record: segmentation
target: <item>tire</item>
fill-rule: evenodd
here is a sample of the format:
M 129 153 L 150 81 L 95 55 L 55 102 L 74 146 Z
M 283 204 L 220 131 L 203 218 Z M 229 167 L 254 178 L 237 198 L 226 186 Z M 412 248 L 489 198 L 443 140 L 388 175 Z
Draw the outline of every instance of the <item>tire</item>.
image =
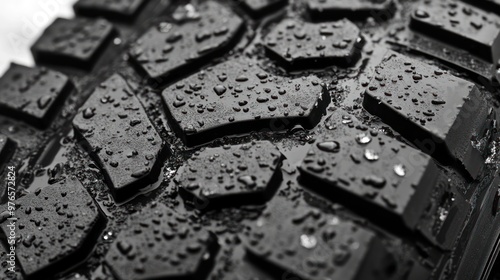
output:
M 37 66 L 12 65 L 0 79 L 0 144 L 1 214 L 0 279 L 199 279 L 404 280 L 497 279 L 500 227 L 499 135 L 497 130 L 498 92 L 496 65 L 500 57 L 500 4 L 490 0 L 487 5 L 472 1 L 256 0 L 165 1 L 125 0 L 115 1 L 80 0 L 74 5 L 75 19 L 56 19 L 30 48 Z

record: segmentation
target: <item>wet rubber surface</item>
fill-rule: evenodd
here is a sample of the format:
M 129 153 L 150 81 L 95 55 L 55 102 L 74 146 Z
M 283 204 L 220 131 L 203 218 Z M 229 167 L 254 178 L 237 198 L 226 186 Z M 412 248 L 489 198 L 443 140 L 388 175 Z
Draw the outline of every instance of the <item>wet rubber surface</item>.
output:
M 20 279 L 363 279 L 481 279 L 494 261 L 498 216 L 498 186 L 497 83 L 495 78 L 497 23 L 500 17 L 478 5 L 423 1 L 298 1 L 80 1 L 75 6 L 77 18 L 56 20 L 31 48 L 38 65 L 32 68 L 14 64 L 0 80 L 0 104 L 8 109 L 0 110 L 0 179 L 6 179 L 5 165 L 17 169 L 17 251 L 19 263 L 15 276 L 3 261 L 0 273 Z M 6 242 L 0 246 L 0 260 L 7 260 L 9 249 Z M 8 213 L 2 211 L 2 232 L 7 235 Z M 480 255 L 470 248 L 489 248 Z M 443 51 L 445 45 L 460 52 Z M 3 203 L 6 189 L 1 185 Z M 478 226 L 489 232 L 479 234 Z

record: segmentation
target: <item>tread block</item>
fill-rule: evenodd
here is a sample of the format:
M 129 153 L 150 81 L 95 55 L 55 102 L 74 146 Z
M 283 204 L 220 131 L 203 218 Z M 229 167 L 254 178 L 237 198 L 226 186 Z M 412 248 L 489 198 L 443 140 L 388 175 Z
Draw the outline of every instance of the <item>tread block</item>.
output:
M 215 2 L 209 1 L 199 6 L 200 19 L 197 21 L 188 21 L 179 25 L 168 23 L 162 23 L 158 26 L 152 28 L 137 41 L 131 51 L 131 58 L 150 78 L 159 79 L 165 78 L 175 72 L 187 70 L 191 70 L 205 60 L 211 59 L 220 54 L 224 54 L 224 51 L 238 40 L 239 34 L 244 28 L 244 23 L 242 19 L 226 7 Z
M 394 257 L 388 253 L 381 241 L 374 233 L 359 227 L 351 222 L 344 221 L 332 215 L 327 215 L 316 212 L 315 214 L 309 213 L 300 216 L 290 217 L 275 223 L 256 228 L 245 241 L 246 250 L 250 260 L 260 265 L 272 274 L 278 279 L 299 279 L 303 280 L 324 279 L 366 280 L 375 279 L 388 279 L 391 275 L 383 270 L 390 264 L 394 264 Z
M 79 68 L 90 69 L 110 40 L 115 30 L 109 22 L 103 19 L 97 19 L 93 20 L 80 18 L 71 19 L 57 18 L 44 32 L 32 46 L 31 50 L 35 60 L 39 64 L 54 64 Z
M 67 269 L 85 258 L 93 248 L 101 227 L 102 218 L 98 209 L 92 198 L 78 180 L 68 180 L 47 186 L 16 200 L 16 213 L 17 223 L 16 234 L 21 237 L 16 248 L 17 259 L 26 277 L 32 279 L 49 279 L 41 276 L 54 274 L 62 269 Z M 2 229 L 4 236 L 9 236 L 10 230 L 8 226 L 11 220 L 7 220 L 2 223 Z
M 208 142 L 219 137 L 258 130 L 275 131 L 290 128 L 298 124 L 306 128 L 312 128 L 317 124 L 330 101 L 330 97 L 324 84 L 320 84 L 319 80 L 314 76 L 296 79 L 279 78 L 266 73 L 257 66 L 245 60 L 241 59 L 228 61 L 206 69 L 181 81 L 175 85 L 168 87 L 163 91 L 162 96 L 167 109 L 170 125 L 188 146 L 192 146 Z
M 272 197 L 282 179 L 280 167 L 282 156 L 278 148 L 268 141 L 259 141 L 241 145 L 227 146 L 216 148 L 208 148 L 194 154 L 179 170 L 175 181 L 182 195 L 191 207 L 201 210 L 251 204 L 263 204 Z
M 154 204 L 147 207 L 140 212 L 131 216 L 125 229 L 121 231 L 117 238 L 113 243 L 105 257 L 105 261 L 117 279 L 123 280 L 144 279 L 205 279 L 211 268 L 219 249 L 217 238 L 213 233 L 197 228 L 193 228 L 188 219 L 177 214 L 162 204 Z
M 434 162 L 431 157 L 419 151 L 365 126 L 357 118 L 342 110 L 338 109 L 327 118 L 327 126 L 336 128 L 319 136 L 299 167 L 302 184 L 309 188 L 330 199 L 344 204 L 349 208 L 374 221 L 398 230 L 420 231 L 423 214 L 428 215 L 430 220 L 425 223 L 430 227 L 434 227 L 434 233 L 424 232 L 426 236 L 431 242 L 449 250 L 460 231 L 450 230 L 441 232 L 443 222 L 449 223 L 451 221 L 460 227 L 465 221 L 468 215 L 466 211 L 457 215 L 443 216 L 440 224 L 431 217 L 431 198 L 437 201 L 434 206 L 443 208 L 434 211 L 446 211 L 454 206 L 466 210 L 469 206 L 458 194 L 450 195 L 452 191 L 445 191 L 448 178 Z M 439 205 L 440 201 L 448 200 L 447 197 L 457 197 L 456 203 L 451 201 L 446 205 Z
M 58 72 L 36 67 L 35 69 L 12 63 L 9 68 L 0 79 L 0 111 L 10 117 L 21 120 L 39 127 L 45 127 L 49 125 L 52 118 L 56 113 L 59 106 L 64 100 L 73 86 L 68 77 Z
M 473 147 L 471 142 L 472 138 L 481 139 L 492 123 L 488 121 L 489 109 L 486 102 L 477 86 L 469 82 L 446 73 L 438 68 L 426 64 L 396 53 L 389 51 L 375 71 L 375 75 L 364 94 L 363 106 L 369 112 L 380 117 L 385 122 L 423 151 L 434 156 L 443 163 L 457 166 L 469 174 L 472 178 L 476 178 L 484 163 L 482 152 Z
M 451 44 L 467 50 L 476 55 L 485 59 L 490 62 L 496 63 L 500 57 L 500 29 L 497 23 L 498 19 L 472 6 L 456 1 L 430 1 L 423 5 L 418 6 L 411 14 L 410 27 L 414 30 L 418 31 L 424 34 L 444 41 Z
M 307 23 L 303 23 L 290 19 L 281 22 L 276 26 L 272 30 L 265 38 L 265 45 L 267 53 L 285 67 L 291 69 L 327 67 L 334 64 L 346 66 L 354 64 L 360 57 L 360 53 L 363 41 L 358 27 L 348 20 L 342 20 L 334 22 L 319 24 Z
M 137 14 L 146 1 L 144 0 L 79 0 L 74 6 L 75 13 L 79 15 L 89 16 L 93 16 L 95 17 L 100 16 L 115 20 L 129 20 L 134 18 Z
M 355 20 L 365 19 L 371 17 L 378 21 L 386 20 L 392 17 L 396 9 L 393 0 L 311 0 L 307 2 L 307 8 L 312 20 L 329 20 L 347 18 Z
M 134 95 L 134 91 L 120 75 L 114 74 L 94 90 L 91 96 L 81 108 L 73 121 L 76 137 L 85 140 L 81 143 L 89 150 L 91 156 L 102 169 L 107 182 L 115 199 L 119 201 L 126 199 L 138 193 L 141 189 L 157 179 L 164 155 L 167 151 L 167 147 L 154 127 L 136 96 Z
M 362 125 L 356 118 L 341 110 L 338 110 L 328 117 L 329 126 L 336 127 L 332 132 L 319 136 L 299 167 L 300 172 L 305 185 L 316 189 L 327 196 L 333 198 L 342 196 L 346 198 L 345 203 L 360 210 L 372 208 L 370 212 L 381 212 L 379 217 L 387 217 L 411 229 L 415 227 L 426 206 L 439 173 L 438 169 L 431 158 L 427 155 L 405 145 L 382 134 L 372 135 L 366 126 Z
M 241 3 L 244 9 L 253 17 L 261 17 L 274 11 L 284 6 L 288 3 L 288 0 L 239 0 Z

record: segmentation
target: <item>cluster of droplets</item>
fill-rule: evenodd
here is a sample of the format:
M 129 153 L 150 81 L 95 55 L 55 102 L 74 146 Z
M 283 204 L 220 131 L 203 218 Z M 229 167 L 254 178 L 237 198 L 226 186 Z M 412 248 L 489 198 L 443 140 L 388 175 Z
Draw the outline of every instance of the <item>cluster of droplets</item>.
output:
M 215 2 L 209 1 L 201 14 L 197 11 L 197 7 L 191 4 L 181 6 L 174 12 L 173 16 L 179 24 L 164 22 L 160 23 L 157 27 L 152 29 L 137 41 L 131 51 L 132 57 L 151 73 L 163 74 L 177 67 L 190 62 L 213 51 L 226 45 L 235 35 L 242 24 L 242 20 L 235 14 L 228 9 Z M 158 40 L 158 38 L 163 38 L 163 40 Z
M 323 93 L 322 85 L 313 77 L 290 80 L 283 80 L 268 74 L 247 61 L 243 60 L 229 61 L 215 66 L 183 80 L 164 91 L 163 96 L 167 104 L 171 104 L 171 112 L 185 133 L 196 133 L 200 129 L 209 129 L 213 126 L 219 126 L 221 115 L 225 116 L 227 124 L 238 121 L 254 121 L 281 116 L 285 117 L 304 116 L 313 109 L 316 109 L 319 96 Z M 238 69 L 230 73 L 227 69 Z M 320 102 L 328 102 L 321 98 Z M 200 113 L 206 115 L 200 117 Z
M 109 22 L 103 19 L 93 20 L 77 19 L 71 20 L 61 19 L 48 28 L 54 31 L 55 36 L 51 38 L 51 48 L 55 48 L 59 52 L 73 56 L 82 57 L 93 54 L 104 44 L 105 38 L 111 34 L 112 26 Z
M 290 60 L 307 57 L 342 57 L 347 54 L 351 53 L 351 49 L 355 47 L 355 43 L 359 43 L 361 39 L 359 36 L 359 30 L 354 24 L 347 20 L 343 20 L 330 23 L 313 24 L 311 23 L 300 23 L 293 20 L 285 20 L 277 25 L 265 38 L 267 47 L 271 49 L 285 59 Z
M 484 14 L 466 4 L 461 3 L 454 1 L 438 1 L 438 4 L 429 2 L 427 6 L 419 6 L 412 12 L 415 18 L 422 21 L 426 21 L 430 24 L 439 28 L 443 28 L 452 30 L 457 33 L 469 33 L 468 31 L 477 32 L 482 29 L 484 25 L 490 24 L 491 20 L 487 14 Z
M 380 193 L 380 199 L 390 208 L 397 207 L 397 202 L 392 198 L 392 194 L 397 192 L 398 186 L 407 175 L 407 167 L 402 162 L 398 162 L 398 153 L 407 146 L 399 143 L 388 136 L 381 135 L 375 130 L 370 130 L 365 126 L 361 125 L 356 119 L 349 115 L 342 115 L 335 113 L 325 119 L 325 134 L 320 136 L 313 149 L 309 151 L 303 162 L 303 168 L 310 171 L 312 176 L 324 177 L 331 181 L 335 181 L 337 186 L 345 186 L 349 188 L 358 179 L 360 184 L 371 188 L 359 188 L 360 192 L 373 199 Z M 379 169 L 380 173 L 356 174 L 359 165 L 360 170 L 364 170 L 367 164 L 373 164 L 372 168 Z M 349 159 L 353 163 L 352 167 L 344 170 L 343 167 Z M 385 187 L 390 183 L 394 188 Z M 362 152 L 362 157 L 358 156 L 358 152 Z M 406 155 L 406 151 L 401 156 Z
M 358 234 L 363 234 L 361 230 L 349 222 L 341 221 L 337 216 L 325 215 L 315 209 L 296 212 L 292 218 L 279 224 L 270 224 L 263 227 L 259 227 L 247 238 L 253 252 L 267 259 L 274 265 L 294 271 L 299 267 L 307 268 L 300 272 L 317 277 L 324 276 L 332 277 L 331 272 L 347 264 L 358 252 L 358 248 L 363 245 L 356 239 Z M 275 245 L 269 247 L 270 242 Z M 298 254 L 302 258 L 297 258 Z M 305 265 L 299 264 L 303 262 Z
M 129 227 L 117 237 L 106 257 L 111 266 L 120 271 L 132 271 L 136 274 L 143 275 L 155 275 L 162 274 L 167 277 L 181 273 L 198 273 L 191 267 L 197 267 L 200 263 L 205 262 L 212 258 L 211 251 L 206 249 L 208 245 L 214 248 L 215 237 L 192 224 L 186 217 L 175 214 L 162 205 L 154 203 L 131 218 Z M 151 263 L 161 263 L 161 267 L 151 265 Z
M 241 192 L 252 196 L 252 192 L 260 192 L 272 187 L 269 184 L 274 173 L 280 171 L 276 168 L 281 160 L 281 155 L 278 149 L 268 141 L 263 142 L 256 142 L 235 146 L 225 145 L 220 148 L 208 148 L 202 151 L 196 152 L 179 171 L 174 181 L 179 185 L 196 196 L 202 196 L 198 199 L 211 199 L 211 196 L 216 196 L 220 199 L 224 199 L 223 195 Z M 229 195 L 227 199 L 232 199 Z

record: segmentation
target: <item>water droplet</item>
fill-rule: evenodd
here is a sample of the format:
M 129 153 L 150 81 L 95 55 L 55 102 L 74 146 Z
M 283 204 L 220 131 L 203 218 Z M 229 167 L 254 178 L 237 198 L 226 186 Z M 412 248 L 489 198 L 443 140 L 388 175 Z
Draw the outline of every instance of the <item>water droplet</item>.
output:
M 362 181 L 364 184 L 372 186 L 376 188 L 381 188 L 385 186 L 386 181 L 384 178 L 374 175 L 370 175 L 363 178 Z
M 43 95 L 45 96 L 40 97 L 37 102 L 38 106 L 40 109 L 44 109 L 52 100 L 52 96 L 48 95 Z
M 445 209 L 441 207 L 438 210 L 439 220 L 443 222 L 445 221 L 448 215 L 448 211 Z
M 265 79 L 269 76 L 265 73 L 258 73 L 257 76 L 259 79 Z
M 405 168 L 403 164 L 396 164 L 393 169 L 396 174 L 401 177 L 404 177 L 405 175 Z
M 226 90 L 227 90 L 225 86 L 221 85 L 217 85 L 213 88 L 217 95 L 219 95 L 219 96 L 226 92 Z
M 82 113 L 82 114 L 85 119 L 89 119 L 93 117 L 95 115 L 94 110 L 93 108 L 86 108 Z
M 117 247 L 119 250 L 123 255 L 127 255 L 131 250 L 132 249 L 132 245 L 127 242 L 121 240 L 117 242 Z
M 324 142 L 318 143 L 317 144 L 318 149 L 319 149 L 326 152 L 331 152 L 335 153 L 339 152 L 340 148 L 340 144 L 336 141 L 328 141 Z
M 141 120 L 137 119 L 132 120 L 130 122 L 130 126 L 135 126 L 141 123 Z
M 248 81 L 248 78 L 246 76 L 242 75 L 238 76 L 235 80 L 238 82 L 243 82 Z
M 317 244 L 317 240 L 316 239 L 313 235 L 309 235 L 303 234 L 300 237 L 300 244 L 305 248 L 310 249 L 314 248 Z
M 431 101 L 432 104 L 437 105 L 441 105 L 446 103 L 446 101 L 438 99 L 435 99 Z
M 361 133 L 357 135 L 355 139 L 356 139 L 356 141 L 360 144 L 367 144 L 371 142 L 371 139 L 368 134 L 364 133 Z
M 415 16 L 418 18 L 428 18 L 429 16 L 429 14 L 425 11 L 419 8 L 419 10 L 418 8 L 415 12 Z
M 256 185 L 256 177 L 254 176 L 248 175 L 244 175 L 246 176 L 240 176 L 238 179 L 239 182 L 243 183 L 246 187 L 251 188 L 255 187 Z
M 366 149 L 364 153 L 364 156 L 367 160 L 371 161 L 375 161 L 379 159 L 379 155 L 374 150 L 370 149 Z

